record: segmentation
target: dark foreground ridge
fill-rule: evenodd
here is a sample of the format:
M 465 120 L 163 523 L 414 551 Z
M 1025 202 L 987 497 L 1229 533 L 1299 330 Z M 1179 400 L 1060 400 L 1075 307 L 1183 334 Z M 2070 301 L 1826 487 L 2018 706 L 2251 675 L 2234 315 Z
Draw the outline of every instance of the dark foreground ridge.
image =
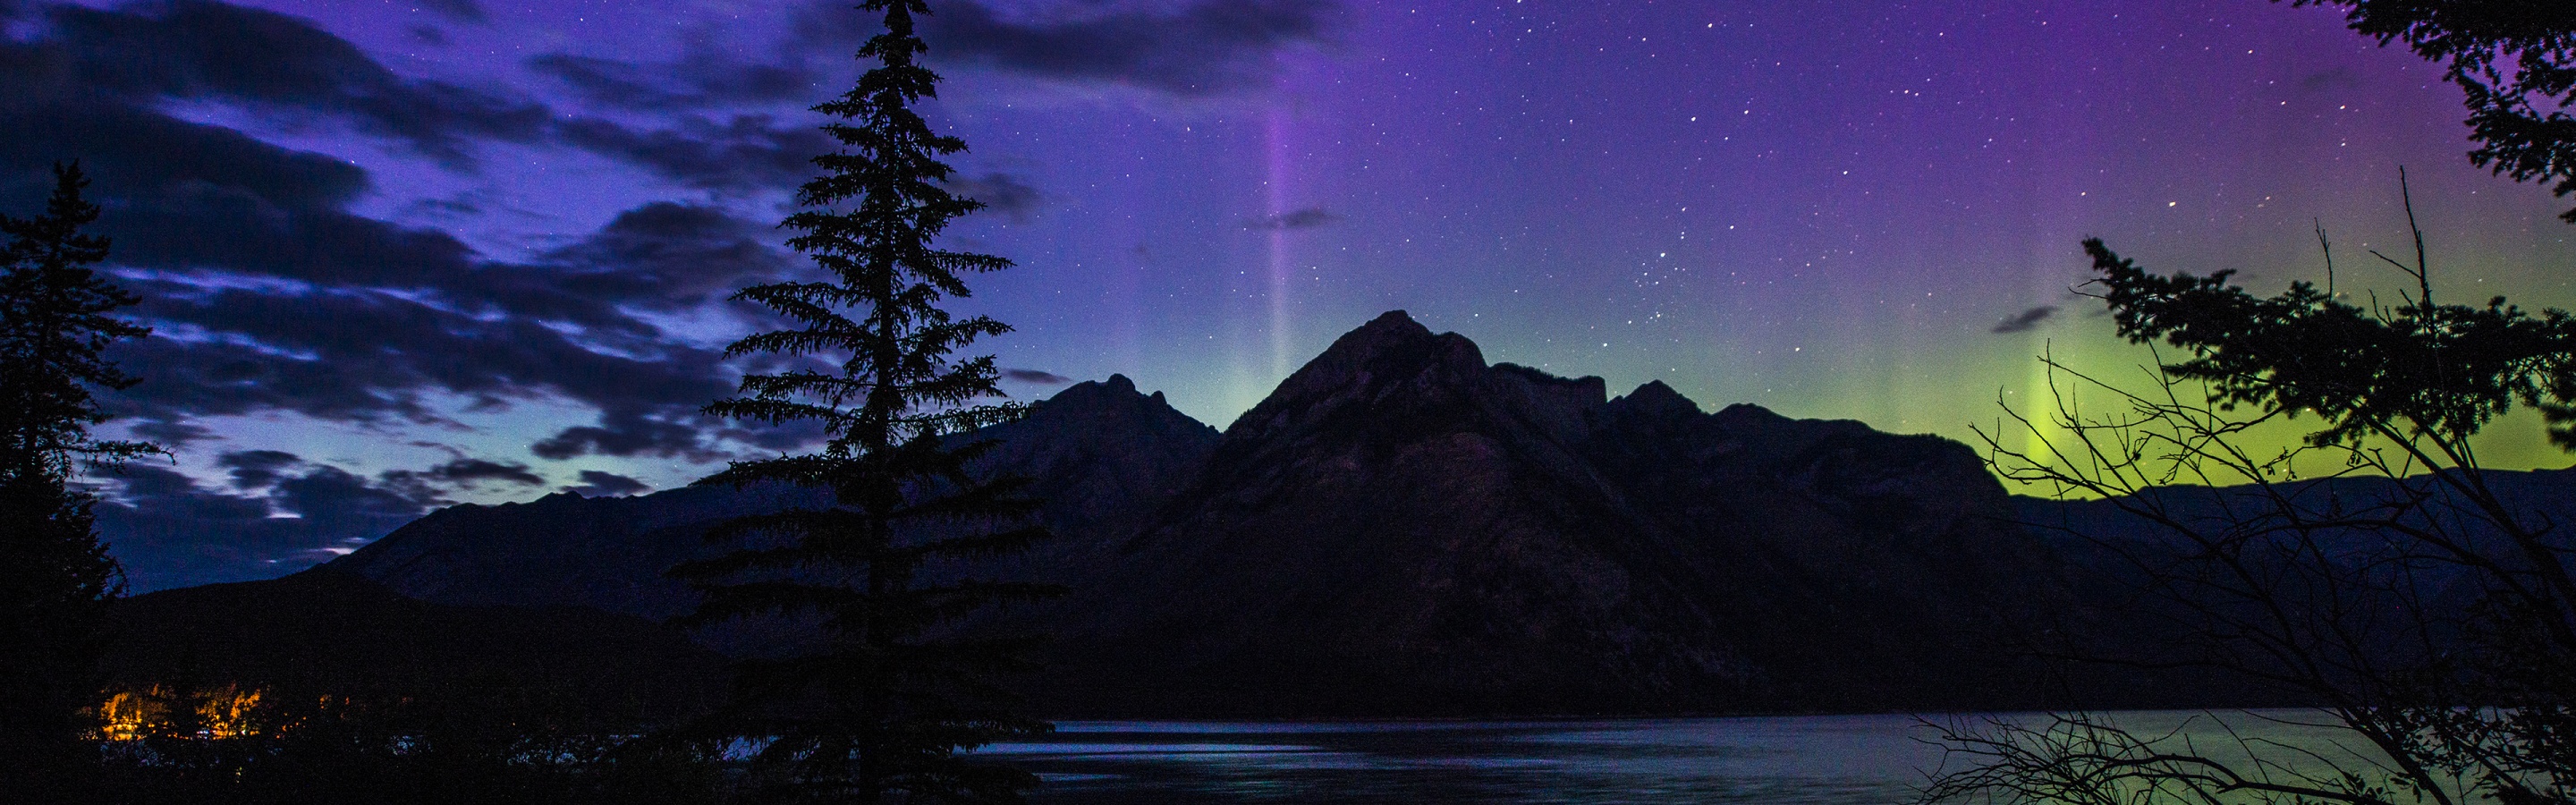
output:
M 1346 334 L 1220 434 L 1119 377 L 1079 384 L 1035 406 L 1027 419 L 974 435 L 1001 441 L 989 463 L 1034 477 L 1056 540 L 1006 564 L 947 572 L 1034 577 L 1070 585 L 1074 595 L 972 625 L 1050 634 L 1047 670 L 1030 678 L 1032 701 L 1056 715 L 1110 717 L 1368 717 L 1851 711 L 2225 704 L 2261 697 L 2172 675 L 2106 668 L 2066 676 L 2027 658 L 2033 648 L 2157 642 L 2152 631 L 2104 624 L 2093 599 L 2102 570 L 2064 542 L 2015 524 L 2027 517 L 1966 446 L 1936 437 L 1883 434 L 1854 421 L 1793 420 L 1747 404 L 1710 413 L 1658 382 L 1610 399 L 1600 378 L 1565 379 L 1513 364 L 1489 364 L 1466 337 L 1432 333 L 1399 310 Z M 707 525 L 733 515 L 817 501 L 804 491 L 687 489 L 622 499 L 555 495 L 525 504 L 450 507 L 312 572 L 373 580 L 399 596 L 442 607 L 584 607 L 653 622 L 688 609 L 692 593 L 660 575 L 669 565 L 717 550 L 700 541 Z M 796 639 L 789 629 L 699 634 L 700 642 L 734 652 L 771 651 Z M 301 576 L 190 594 L 291 598 Z M 187 609 L 167 607 L 136 615 L 177 633 L 215 627 Z
M 113 688 L 132 691 L 161 686 L 204 691 L 237 682 L 278 696 L 482 700 L 505 695 L 550 717 L 573 713 L 605 725 L 656 723 L 680 716 L 724 690 L 724 658 L 691 642 L 680 631 L 631 615 L 580 607 L 456 606 L 404 597 L 371 580 L 326 568 L 279 579 L 161 591 L 118 601 L 111 624 L 115 641 L 105 660 Z

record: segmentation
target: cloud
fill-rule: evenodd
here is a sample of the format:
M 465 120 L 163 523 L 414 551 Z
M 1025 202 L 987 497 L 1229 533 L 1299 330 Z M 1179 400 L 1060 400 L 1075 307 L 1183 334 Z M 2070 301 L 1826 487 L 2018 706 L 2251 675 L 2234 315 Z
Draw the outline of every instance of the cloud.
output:
M 598 425 L 569 427 L 530 446 L 531 453 L 550 460 L 564 460 L 588 454 L 615 456 L 679 456 L 702 462 L 723 457 L 705 444 L 709 429 L 717 423 L 690 408 L 657 410 L 641 407 L 623 407 L 603 413 Z M 709 395 L 701 399 L 711 402 L 717 396 Z
M 984 203 L 987 209 L 1004 215 L 1014 223 L 1027 223 L 1042 205 L 1043 199 L 1040 193 L 1017 177 L 1006 173 L 995 172 L 976 178 L 953 179 L 946 183 L 946 190 Z
M 211 439 L 205 418 L 285 412 L 341 423 L 440 422 L 450 406 L 567 401 L 597 410 L 597 419 L 538 440 L 536 458 L 602 454 L 720 460 L 736 448 L 791 449 L 816 437 L 811 427 L 749 428 L 707 418 L 697 409 L 733 391 L 735 374 L 718 353 L 665 332 L 665 324 L 794 264 L 769 222 L 742 221 L 712 206 L 654 202 L 623 212 L 597 231 L 525 260 L 495 261 L 447 234 L 354 213 L 372 192 L 369 172 L 348 162 L 172 115 L 173 101 L 222 105 L 295 126 L 303 115 L 327 117 L 460 169 L 490 140 L 568 144 L 629 161 L 693 186 L 730 189 L 799 175 L 822 135 L 781 129 L 767 117 L 689 118 L 660 131 L 560 120 L 542 104 L 396 75 L 349 43 L 294 17 L 200 0 L 177 0 L 104 8 L 0 2 L 29 22 L 0 40 L 0 212 L 18 213 L 43 199 L 53 161 L 79 158 L 92 178 L 118 281 L 146 299 L 127 314 L 157 328 L 156 336 L 115 346 L 112 356 L 144 383 L 106 399 L 131 434 L 175 446 Z M 138 587 L 277 576 L 379 535 L 470 487 L 522 488 L 551 483 L 530 466 L 493 455 L 365 475 L 272 450 L 225 453 L 214 462 L 222 479 L 201 481 L 147 462 L 109 480 L 121 493 L 100 507 L 101 527 L 135 569 Z M 479 16 L 479 5 L 451 2 L 434 6 L 452 20 Z M 603 491 L 615 480 L 584 477 Z
M 202 486 L 201 481 L 167 467 L 138 463 L 103 478 L 111 492 L 97 505 L 98 527 L 114 555 L 124 564 L 133 593 L 196 584 L 269 578 L 300 570 L 346 553 L 451 502 L 447 492 L 496 481 L 514 487 L 542 486 L 547 482 L 525 465 L 461 456 L 427 468 L 391 470 L 368 477 L 279 450 L 247 450 L 218 455 L 215 463 L 229 473 L 228 488 Z M 581 476 L 588 488 L 641 490 L 641 483 L 609 473 L 586 471 Z
M 585 470 L 580 473 L 581 485 L 563 487 L 563 491 L 573 492 L 584 497 L 619 496 L 633 495 L 648 491 L 650 486 L 633 478 L 613 473 L 594 470 Z
M 1990 329 L 1990 333 L 2003 334 L 2019 333 L 2034 329 L 2039 325 L 2053 316 L 2060 309 L 2055 306 L 2038 306 L 2019 312 L 2000 321 Z
M 1340 220 L 1339 216 L 1319 207 L 1307 207 L 1283 213 L 1244 221 L 1245 229 L 1279 231 L 1306 229 L 1325 226 Z
M 95 506 L 98 526 L 111 554 L 124 566 L 129 592 L 136 593 L 196 584 L 268 578 L 318 563 L 329 555 L 324 549 L 342 537 L 321 531 L 301 518 L 273 518 L 266 498 L 225 494 L 197 488 L 194 480 L 173 470 L 150 466 L 132 466 L 117 478 L 125 494 Z
M 108 9 L 62 4 L 42 6 L 36 38 L 0 43 L 0 124 L 16 129 L 5 138 L 44 148 L 48 161 L 81 152 L 133 153 L 174 133 L 183 139 L 160 152 L 161 174 L 219 170 L 240 162 L 223 157 L 259 143 L 229 130 L 179 121 L 157 111 L 167 100 L 212 101 L 240 105 L 266 118 L 306 115 L 347 121 L 364 133 L 394 139 L 453 168 L 471 168 L 479 142 L 558 143 L 622 160 L 700 188 L 772 186 L 804 179 L 806 158 L 829 148 L 821 134 L 806 127 L 778 128 L 768 117 L 690 118 L 672 129 L 641 131 L 596 118 L 560 118 L 545 104 L 442 82 L 402 78 L 349 42 L 296 17 L 206 0 L 176 0 Z M 712 46 L 703 46 L 673 74 L 689 78 L 690 92 L 713 98 L 802 98 L 814 93 L 815 79 L 800 68 L 737 63 Z M 614 63 L 557 55 L 531 64 L 583 87 L 587 95 L 615 94 Z M 433 8 L 455 19 L 480 20 L 479 5 L 448 1 Z M 633 92 L 647 92 L 663 75 L 638 70 Z M 341 198 L 363 191 L 363 172 L 341 165 L 359 177 L 359 187 L 333 186 Z M 316 154 L 296 154 L 307 162 L 337 162 Z M 627 98 L 632 105 L 667 106 L 664 102 Z M 200 143 L 229 135 L 242 143 Z M 253 194 L 275 204 L 276 195 Z
M 1182 96 L 1204 96 L 1270 85 L 1276 78 L 1275 53 L 1292 46 L 1325 43 L 1340 5 L 1336 0 L 1191 0 L 1183 3 L 1086 0 L 1068 14 L 1034 18 L 968 0 L 939 6 L 922 29 L 935 62 L 960 62 L 1060 80 L 1124 84 Z M 847 0 L 804 0 L 790 10 L 790 38 L 769 49 L 769 59 L 743 59 L 744 48 L 707 33 L 689 34 L 678 58 L 663 62 L 631 62 L 563 52 L 542 53 L 525 59 L 525 66 L 573 91 L 582 102 L 606 108 L 668 112 L 804 102 L 835 92 L 853 76 L 849 54 L 878 31 L 877 16 L 853 10 Z M 663 171 L 690 164 L 677 156 L 695 151 L 744 151 L 744 137 L 709 138 L 700 128 L 644 133 L 595 119 L 564 127 L 565 141 L 625 158 L 647 159 Z M 802 158 L 821 151 L 802 147 L 786 149 L 803 171 Z
M 471 23 L 483 23 L 489 21 L 487 16 L 476 0 L 417 0 L 419 5 L 456 21 Z
M 188 585 L 269 578 L 324 562 L 411 521 L 443 501 L 425 500 L 334 467 L 309 465 L 289 454 L 265 451 L 263 456 L 230 455 L 238 482 L 244 467 L 263 474 L 257 487 L 237 493 L 199 487 L 197 480 L 165 467 L 137 464 L 107 478 L 116 491 L 97 505 L 98 526 L 112 553 L 125 567 L 130 593 Z
M 126 427 L 133 437 L 156 444 L 166 449 L 179 450 L 192 443 L 214 438 L 214 432 L 204 427 L 184 421 L 142 420 L 130 423 Z
M 497 481 L 530 486 L 546 484 L 546 480 L 524 464 L 496 462 L 482 459 L 458 458 L 418 473 L 418 477 L 463 486 L 488 481 Z
M 258 202 L 283 217 L 335 210 L 366 192 L 370 180 L 361 168 L 326 156 L 280 148 L 225 128 L 183 121 L 146 109 L 112 105 L 12 103 L 9 96 L 0 93 L 0 117 L 11 125 L 0 129 L 0 181 L 15 187 L 14 198 L 48 183 L 39 176 L 53 159 L 81 158 L 96 185 L 93 191 L 150 204 L 223 194 Z M 5 62 L 0 62 L 0 79 L 17 78 Z
M 924 38 L 932 44 L 932 59 L 953 59 L 1057 79 L 1127 84 L 1183 96 L 1201 96 L 1268 85 L 1275 79 L 1274 53 L 1291 45 L 1323 42 L 1337 3 L 1328 0 L 1195 0 L 1179 7 L 1130 7 L 1065 19 L 1019 20 L 1006 18 L 982 3 L 964 2 L 941 7 L 925 24 Z M 839 34 L 847 42 L 861 41 L 849 28 L 862 21 L 839 22 L 840 30 L 814 25 L 804 29 Z M 853 16 L 836 7 L 834 19 Z M 817 3 L 818 8 L 846 3 Z
M 141 317 L 172 334 L 119 345 L 115 356 L 146 381 L 116 398 L 135 415 L 163 419 L 287 410 L 326 420 L 439 422 L 423 395 L 435 389 L 490 405 L 551 395 L 605 409 L 685 401 L 691 408 L 730 390 L 732 385 L 712 352 L 671 343 L 651 324 L 629 318 L 609 319 L 597 310 L 566 309 L 544 318 L 503 309 L 485 317 L 400 293 L 344 289 L 278 292 L 253 288 L 199 288 L 167 281 L 129 284 L 146 295 Z M 567 330 L 561 322 L 587 316 L 602 319 L 597 326 Z
M 539 54 L 526 60 L 527 68 L 561 82 L 589 102 L 621 108 L 661 110 L 686 109 L 736 103 L 810 99 L 815 96 L 824 76 L 804 66 L 800 57 L 791 53 L 783 63 L 761 63 L 736 59 L 730 51 L 702 38 L 689 42 L 680 60 L 661 64 L 643 64 L 562 53 Z
M 289 17 L 201 1 L 145 6 L 159 14 L 48 6 L 40 37 L 0 45 L 0 132 L 0 201 L 40 198 L 46 164 L 80 158 L 96 182 L 92 195 L 110 203 L 100 230 L 114 239 L 118 263 L 190 269 L 212 267 L 321 283 L 356 282 L 403 286 L 465 266 L 472 251 L 444 233 L 407 229 L 346 212 L 370 187 L 365 170 L 323 155 L 284 149 L 226 128 L 171 118 L 156 108 L 168 99 L 220 98 L 259 105 L 338 110 L 446 157 L 462 154 L 464 138 L 542 121 L 542 109 L 474 123 L 476 111 L 443 101 L 464 97 L 463 90 L 400 81 L 345 43 Z
M 280 479 L 283 472 L 303 464 L 301 457 L 289 452 L 263 449 L 232 452 L 218 456 L 217 464 L 228 469 L 232 484 L 236 489 L 253 490 L 274 486 Z
M 458 295 L 481 299 L 513 313 L 612 329 L 626 328 L 638 323 L 625 309 L 676 311 L 697 307 L 744 286 L 777 278 L 798 261 L 771 242 L 774 226 L 741 219 L 719 208 L 671 202 L 653 202 L 622 212 L 590 237 L 540 256 L 537 265 L 479 272 L 458 287 Z
M 1004 369 L 1001 374 L 1005 379 L 1025 383 L 1048 385 L 1061 385 L 1073 382 L 1071 378 L 1040 370 L 1026 369 Z
M 124 278 L 146 300 L 136 316 L 161 329 L 158 336 L 117 346 L 115 356 L 146 382 L 110 399 L 120 415 L 163 422 L 277 410 L 337 421 L 440 421 L 428 397 L 439 391 L 491 405 L 542 397 L 583 403 L 602 411 L 597 425 L 574 427 L 538 443 L 537 456 L 560 459 L 587 453 L 723 458 L 720 439 L 766 444 L 797 440 L 785 431 L 728 430 L 696 409 L 733 390 L 733 373 L 714 351 L 678 342 L 640 313 L 692 311 L 746 284 L 774 277 L 793 264 L 786 252 L 762 242 L 768 228 L 710 207 L 658 202 L 625 211 L 593 235 L 521 265 L 473 261 L 462 255 L 436 255 L 366 272 L 345 272 L 326 265 L 299 271 L 225 253 L 145 254 L 143 262 L 173 269 Z M 371 287 L 399 281 L 410 288 Z M 117 244 L 120 262 L 132 252 Z
M 694 188 L 725 189 L 790 186 L 802 183 L 817 172 L 810 162 L 813 156 L 835 150 L 835 144 L 816 127 L 782 127 L 769 115 L 739 115 L 721 123 L 701 117 L 686 117 L 677 128 L 641 131 L 610 120 L 589 117 L 564 120 L 557 127 L 559 137 L 567 144 L 637 165 Z
M 402 79 L 346 41 L 292 16 L 205 0 L 176 0 L 104 10 L 66 4 L 48 6 L 42 14 L 47 35 L 29 43 L 9 43 L 4 54 L 12 96 L 28 107 L 110 103 L 143 106 L 157 99 L 221 99 L 347 118 L 366 132 L 407 142 L 418 151 L 454 164 L 468 164 L 467 139 L 481 137 L 531 142 L 544 136 L 550 113 L 541 105 L 504 99 L 453 84 Z
M 2307 74 L 2299 78 L 2296 84 L 2301 93 L 2312 93 L 2333 90 L 2351 90 L 2363 87 L 2364 83 L 2350 67 L 2337 67 L 2331 69 Z

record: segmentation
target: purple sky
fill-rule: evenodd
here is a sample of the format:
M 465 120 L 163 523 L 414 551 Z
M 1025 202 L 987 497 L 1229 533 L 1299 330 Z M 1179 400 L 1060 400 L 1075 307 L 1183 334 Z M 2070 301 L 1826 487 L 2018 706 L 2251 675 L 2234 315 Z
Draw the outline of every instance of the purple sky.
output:
M 962 186 L 995 207 L 954 229 L 956 241 L 1021 264 L 981 282 L 972 305 L 1020 328 L 991 342 L 1022 398 L 1119 371 L 1220 428 L 1338 334 L 1389 308 L 1476 339 L 1490 359 L 1607 378 L 1615 392 L 1659 378 L 1712 409 L 1734 402 L 1958 438 L 2030 389 L 2041 349 L 2112 369 L 2140 362 L 2066 286 L 2085 276 L 2078 240 L 2091 234 L 2161 270 L 2238 268 L 2258 291 L 2321 274 L 2312 226 L 2334 234 L 2344 286 L 2393 283 L 2364 254 L 2404 242 L 2395 172 L 2406 165 L 2440 273 L 2456 297 L 2505 293 L 2528 305 L 2569 306 L 2570 249 L 2558 199 L 2470 167 L 2459 99 L 2434 66 L 2346 31 L 2335 12 L 2252 0 L 2097 2 L 1329 2 L 1325 0 L 934 1 L 931 61 L 948 76 L 932 120 L 970 142 Z M 802 264 L 777 250 L 785 199 L 821 142 L 805 107 L 848 86 L 866 19 L 835 2 L 335 0 L 60 5 L 0 0 L 0 87 L 0 156 L 0 210 L 31 212 L 46 162 L 79 156 L 96 178 L 125 277 L 162 337 L 123 353 L 146 384 L 118 397 L 122 413 L 180 455 L 115 480 L 104 527 L 141 589 L 290 572 L 447 501 L 518 501 L 567 487 L 616 494 L 681 485 L 731 455 L 793 447 L 787 435 L 744 432 L 694 414 L 736 377 L 709 352 L 748 326 L 722 294 Z M 2516 419 L 2491 454 L 2518 466 L 2565 464 Z

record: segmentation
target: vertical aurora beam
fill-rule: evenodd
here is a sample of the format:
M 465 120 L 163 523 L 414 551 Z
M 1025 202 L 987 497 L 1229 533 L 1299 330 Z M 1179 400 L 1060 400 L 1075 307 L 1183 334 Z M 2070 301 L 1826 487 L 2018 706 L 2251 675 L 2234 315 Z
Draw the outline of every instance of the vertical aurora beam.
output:
M 1289 157 L 1287 113 L 1276 107 L 1269 110 L 1266 124 L 1267 156 L 1267 215 L 1265 228 L 1268 241 L 1267 294 L 1269 314 L 1270 377 L 1272 382 L 1283 380 L 1291 372 L 1291 335 L 1288 317 L 1289 267 L 1287 212 Z

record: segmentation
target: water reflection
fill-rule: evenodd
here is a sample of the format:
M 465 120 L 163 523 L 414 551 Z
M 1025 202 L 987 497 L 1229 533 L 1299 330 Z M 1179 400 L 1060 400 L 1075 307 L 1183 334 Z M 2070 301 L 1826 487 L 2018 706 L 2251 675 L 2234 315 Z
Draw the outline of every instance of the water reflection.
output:
M 1047 782 L 1032 799 L 1042 805 L 1158 805 L 1162 803 L 1551 803 L 1567 805 L 1649 805 L 1752 802 L 1798 805 L 1889 805 L 1906 802 L 1943 757 L 1932 733 L 1909 715 L 1601 721 L 1312 723 L 1072 722 L 1048 740 L 991 747 L 1041 774 Z M 2238 737 L 2257 738 L 2302 753 L 2331 749 L 2346 734 L 2296 723 L 2316 721 L 2315 713 L 2276 711 L 2215 716 L 2189 713 L 2122 713 L 2113 717 L 2145 734 L 2164 734 L 2206 747 Z
M 1923 768 L 1939 759 L 1939 750 L 1915 740 L 1915 722 L 1904 715 L 1578 722 L 1413 722 L 1316 724 L 1119 722 L 1066 723 L 1052 740 L 992 747 L 1041 773 L 1047 782 L 1035 798 L 1040 803 L 1116 805 L 1189 802 L 1496 803 L 1900 803 L 1909 798 Z

